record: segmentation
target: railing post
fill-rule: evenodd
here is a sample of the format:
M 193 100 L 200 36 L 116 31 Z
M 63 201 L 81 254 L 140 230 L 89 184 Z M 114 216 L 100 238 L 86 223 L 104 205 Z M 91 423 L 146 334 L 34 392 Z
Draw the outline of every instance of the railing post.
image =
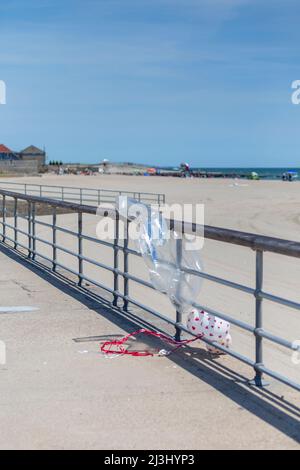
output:
M 18 202 L 17 198 L 14 198 L 14 249 L 17 249 L 18 243 Z
M 56 272 L 57 253 L 56 244 L 56 230 L 57 216 L 57 212 L 56 207 L 53 207 L 52 224 L 52 246 L 53 250 L 52 263 L 52 271 L 55 272 Z
M 262 303 L 263 301 L 260 295 L 261 291 L 263 287 L 263 252 L 259 250 L 256 253 L 256 299 L 255 304 L 256 302 L 255 326 L 256 330 L 262 328 Z M 256 365 L 259 365 L 263 363 L 263 337 L 256 335 Z M 256 370 L 256 375 L 255 379 L 257 385 L 261 386 L 262 377 L 262 373 Z
M 83 221 L 83 216 L 82 212 L 79 212 L 78 215 L 78 264 L 79 268 L 78 273 L 79 273 L 78 278 L 78 284 L 81 288 L 82 285 L 83 275 L 83 261 L 82 257 L 83 253 L 83 241 L 82 237 Z
M 31 258 L 32 254 L 32 219 L 31 221 L 32 215 L 32 204 L 29 200 L 28 203 L 28 258 Z
M 250 381 L 250 385 L 254 385 L 258 387 L 262 387 L 268 385 L 263 379 L 263 374 L 257 367 L 263 365 L 263 338 L 259 334 L 263 326 L 263 316 L 262 305 L 263 299 L 261 295 L 262 290 L 263 286 L 263 250 L 256 250 L 256 277 L 255 300 L 255 366 L 254 364 L 255 375 L 254 379 Z
M 124 247 L 123 245 L 124 265 L 124 294 L 125 298 L 124 299 L 124 303 L 123 307 L 124 311 L 128 311 L 128 301 L 127 297 L 129 293 L 129 280 L 127 276 L 128 272 L 129 265 L 128 254 L 128 241 L 129 227 L 129 223 L 128 218 L 125 222 Z
M 118 272 L 119 264 L 119 245 L 118 247 L 119 241 L 119 214 L 120 213 L 116 212 L 115 227 L 114 249 L 114 294 L 113 305 L 117 307 L 118 305 L 118 294 L 117 294 L 119 287 L 119 276 Z M 124 255 L 125 257 L 125 252 Z
M 36 225 L 35 221 L 36 213 L 36 205 L 33 201 L 32 206 L 32 259 L 34 260 L 36 257 Z
M 2 216 L 3 226 L 2 240 L 5 244 L 6 238 L 6 197 L 7 196 L 3 195 L 3 208 L 2 206 L 3 212 Z
M 182 261 L 182 239 L 180 239 L 182 238 L 176 239 L 176 266 L 178 270 L 180 270 Z M 176 325 L 182 324 L 182 312 L 180 308 L 180 305 L 177 306 L 176 315 Z M 176 327 L 175 341 L 180 341 L 181 339 L 181 329 L 177 326 Z M 177 294 L 177 298 L 180 297 L 180 292 L 178 289 Z

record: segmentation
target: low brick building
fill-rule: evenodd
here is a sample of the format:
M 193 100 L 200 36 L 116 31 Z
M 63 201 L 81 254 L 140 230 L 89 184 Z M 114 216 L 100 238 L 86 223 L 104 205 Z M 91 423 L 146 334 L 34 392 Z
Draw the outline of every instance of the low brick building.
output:
M 11 174 L 15 173 L 22 174 L 37 174 L 41 169 L 45 163 L 46 159 L 46 153 L 34 146 L 29 147 L 20 152 L 16 152 L 12 150 L 5 145 L 0 143 L 0 173 Z
M 40 149 L 33 145 L 32 145 L 19 152 L 19 155 L 22 161 L 37 161 L 38 163 L 38 168 L 41 169 L 46 163 L 46 153 L 45 151 Z
M 14 160 L 18 160 L 20 159 L 19 155 L 15 152 L 14 152 L 6 146 L 4 144 L 0 144 L 0 161 L 7 161 Z

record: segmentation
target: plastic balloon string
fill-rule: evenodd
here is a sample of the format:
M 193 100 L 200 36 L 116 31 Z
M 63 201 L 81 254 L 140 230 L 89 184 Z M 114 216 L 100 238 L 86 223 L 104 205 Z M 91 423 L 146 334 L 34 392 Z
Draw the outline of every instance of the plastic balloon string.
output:
M 166 354 L 161 355 L 168 355 L 174 352 L 183 346 L 191 343 L 203 337 L 203 335 L 199 335 L 189 340 L 185 340 L 177 341 L 161 333 L 145 329 L 141 329 L 131 333 L 119 340 L 115 340 L 109 341 L 103 343 L 100 348 L 102 353 L 107 354 L 128 355 L 137 357 L 154 356 L 155 354 L 151 352 L 146 350 L 133 351 L 126 349 L 125 345 L 130 338 L 138 335 L 143 334 L 156 337 L 161 339 L 170 344 L 175 345 L 173 349 Z M 157 351 L 156 355 L 160 353 L 160 351 Z

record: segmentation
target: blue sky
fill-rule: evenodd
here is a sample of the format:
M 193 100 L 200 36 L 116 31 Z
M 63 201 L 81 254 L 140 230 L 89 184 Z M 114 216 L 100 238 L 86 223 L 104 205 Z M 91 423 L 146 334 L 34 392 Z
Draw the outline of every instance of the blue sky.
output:
M 27 0 L 12 0 L 0 3 L 0 78 L 7 84 L 7 104 L 0 107 L 0 142 L 18 150 L 30 144 L 46 148 L 51 160 L 97 162 L 105 158 L 115 161 L 131 161 L 165 165 L 176 165 L 184 160 L 196 166 L 300 166 L 299 136 L 300 128 L 300 107 L 291 103 L 291 82 L 300 78 L 300 2 L 295 0 Z

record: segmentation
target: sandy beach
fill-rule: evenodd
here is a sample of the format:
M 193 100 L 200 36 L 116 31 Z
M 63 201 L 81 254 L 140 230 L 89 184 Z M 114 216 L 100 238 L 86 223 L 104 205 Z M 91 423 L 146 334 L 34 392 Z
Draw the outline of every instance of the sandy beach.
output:
M 300 191 L 300 186 L 298 182 L 290 183 L 279 181 L 261 181 L 218 179 L 191 179 L 167 177 L 154 177 L 109 175 L 85 176 L 59 176 L 50 174 L 37 177 L 27 177 L 6 179 L 2 177 L 1 180 L 50 185 L 82 187 L 87 188 L 118 189 L 132 191 L 139 191 L 165 193 L 168 203 L 205 203 L 205 224 L 223 227 L 300 241 L 300 216 L 298 207 Z

